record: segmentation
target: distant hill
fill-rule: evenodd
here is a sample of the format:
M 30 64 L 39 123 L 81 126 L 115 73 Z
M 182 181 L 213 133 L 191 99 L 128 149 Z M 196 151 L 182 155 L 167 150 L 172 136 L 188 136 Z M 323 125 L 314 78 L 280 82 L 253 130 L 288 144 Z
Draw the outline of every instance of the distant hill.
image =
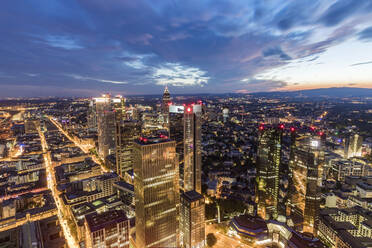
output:
M 267 92 L 253 93 L 252 95 L 260 96 L 264 96 L 299 97 L 329 97 L 333 98 L 356 97 L 372 97 L 372 88 L 364 88 L 344 87 L 335 87 L 331 88 L 324 88 L 305 90 L 296 91 L 278 92 Z

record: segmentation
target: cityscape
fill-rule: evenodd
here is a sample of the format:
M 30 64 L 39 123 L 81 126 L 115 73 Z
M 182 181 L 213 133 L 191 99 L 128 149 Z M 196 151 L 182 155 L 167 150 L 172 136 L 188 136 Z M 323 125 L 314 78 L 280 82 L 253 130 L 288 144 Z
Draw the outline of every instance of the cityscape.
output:
M 369 0 L 295 1 L 155 1 L 139 0 L 75 1 L 48 0 L 48 2 L 5 1 L 1 12 L 0 67 L 0 248 L 290 248 L 372 248 L 372 73 L 372 4 Z

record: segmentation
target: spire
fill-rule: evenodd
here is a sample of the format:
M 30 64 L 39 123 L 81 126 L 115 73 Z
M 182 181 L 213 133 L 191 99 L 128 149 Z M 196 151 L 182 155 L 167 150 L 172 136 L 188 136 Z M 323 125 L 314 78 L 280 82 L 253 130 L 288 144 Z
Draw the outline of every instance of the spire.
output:
M 171 102 L 171 97 L 167 86 L 166 84 L 162 99 L 162 111 L 163 113 L 167 113 L 169 110 L 169 105 Z
M 170 96 L 169 89 L 168 91 L 168 87 L 166 84 L 165 89 L 163 95 L 163 96 L 166 95 Z

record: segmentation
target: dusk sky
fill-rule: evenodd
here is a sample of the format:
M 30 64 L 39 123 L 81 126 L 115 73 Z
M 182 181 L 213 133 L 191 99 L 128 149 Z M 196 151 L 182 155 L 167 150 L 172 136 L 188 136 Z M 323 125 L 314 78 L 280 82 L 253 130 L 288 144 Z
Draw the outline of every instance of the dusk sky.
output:
M 3 0 L 0 9 L 0 97 L 31 96 L 94 96 L 104 92 L 119 93 L 124 95 L 137 94 L 161 94 L 165 85 L 169 86 L 171 94 L 194 93 L 255 92 L 262 91 L 287 90 L 343 86 L 372 88 L 372 0 L 366 0 L 296 0 L 292 1 L 254 0 L 209 0 L 172 0 L 79 0 Z

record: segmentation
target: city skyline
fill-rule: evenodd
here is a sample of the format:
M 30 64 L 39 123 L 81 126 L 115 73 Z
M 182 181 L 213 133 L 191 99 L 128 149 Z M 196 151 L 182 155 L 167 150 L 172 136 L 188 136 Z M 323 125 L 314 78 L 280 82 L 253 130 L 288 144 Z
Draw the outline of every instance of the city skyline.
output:
M 162 91 L 167 84 L 172 94 L 209 93 L 246 93 L 268 91 L 286 91 L 330 87 L 351 87 L 372 88 L 372 56 L 369 52 L 372 42 L 372 3 L 367 0 L 307 1 L 234 1 L 130 1 L 83 1 L 71 2 L 56 0 L 47 2 L 7 1 L 2 5 L 0 30 L 2 34 L 0 53 L 0 97 L 71 96 L 96 96 L 103 92 L 126 95 L 150 94 Z

